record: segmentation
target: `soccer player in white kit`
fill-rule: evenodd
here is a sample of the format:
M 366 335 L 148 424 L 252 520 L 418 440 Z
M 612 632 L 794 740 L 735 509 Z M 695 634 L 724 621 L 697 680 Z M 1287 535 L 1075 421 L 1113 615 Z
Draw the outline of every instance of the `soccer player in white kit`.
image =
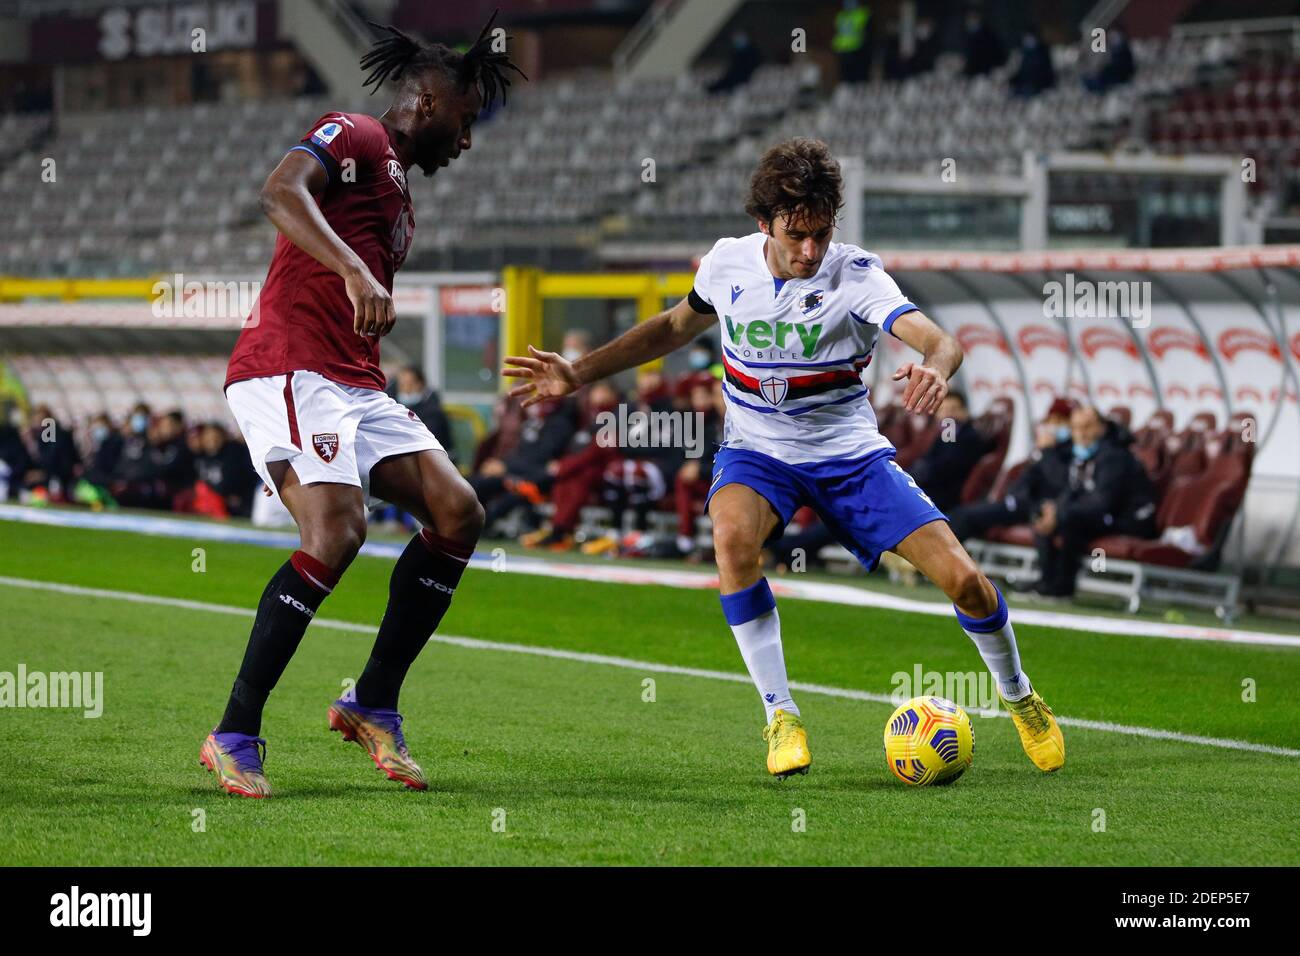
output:
M 687 345 L 716 321 L 721 329 L 727 410 L 724 440 L 716 456 L 707 508 L 712 522 L 722 608 L 766 710 L 767 768 L 776 777 L 807 772 L 811 761 L 806 731 L 788 685 L 776 602 L 761 568 L 760 550 L 770 537 L 780 534 L 800 505 L 812 505 L 830 530 L 870 571 L 888 549 L 917 567 L 952 600 L 957 618 L 993 675 L 1029 758 L 1043 771 L 1054 771 L 1064 763 L 1064 743 L 1058 722 L 1023 672 L 1005 599 L 953 536 L 945 517 L 894 460 L 895 449 L 879 432 L 862 376 L 882 332 L 899 338 L 923 356 L 898 368 L 893 380 L 907 383 L 902 400 L 909 412 L 937 412 L 963 356 L 959 344 L 906 299 L 875 255 L 831 238 L 843 195 L 840 167 L 823 142 L 797 138 L 775 146 L 763 156 L 752 177 L 745 211 L 756 219 L 760 231 L 744 237 L 720 239 L 700 262 L 691 293 L 675 306 L 574 362 L 529 346 L 529 356 L 507 357 L 504 374 L 528 380 L 512 389 L 527 405 L 559 396 Z

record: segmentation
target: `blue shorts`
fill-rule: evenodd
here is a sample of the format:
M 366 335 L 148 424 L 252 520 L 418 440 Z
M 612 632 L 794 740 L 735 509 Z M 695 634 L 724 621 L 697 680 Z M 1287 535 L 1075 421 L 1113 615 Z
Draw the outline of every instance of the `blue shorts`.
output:
M 874 570 L 883 552 L 891 549 L 922 525 L 947 518 L 894 460 L 895 450 L 891 446 L 857 459 L 840 459 L 791 465 L 762 453 L 723 446 L 715 456 L 709 499 L 721 488 L 734 483 L 750 487 L 769 502 L 781 521 L 776 538 L 803 504 L 812 507 L 838 541 L 869 570 Z

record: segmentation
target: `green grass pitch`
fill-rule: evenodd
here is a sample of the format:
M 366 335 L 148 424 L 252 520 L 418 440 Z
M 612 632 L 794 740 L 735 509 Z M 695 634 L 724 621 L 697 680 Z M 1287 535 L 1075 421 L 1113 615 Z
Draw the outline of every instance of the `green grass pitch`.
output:
M 313 625 L 268 707 L 264 729 L 273 797 L 263 802 L 226 797 L 197 763 L 198 744 L 218 718 L 244 648 L 248 617 L 0 585 L 0 671 L 103 671 L 105 704 L 98 720 L 56 709 L 0 709 L 0 860 L 17 865 L 426 864 L 1255 865 L 1300 863 L 1294 830 L 1300 759 L 1067 727 L 1067 767 L 1043 776 L 1024 757 L 1009 721 L 975 716 L 975 766 L 952 788 L 906 788 L 889 773 L 880 751 L 886 704 L 797 692 L 810 731 L 812 774 L 779 784 L 765 773 L 761 707 L 748 684 L 435 643 L 416 662 L 401 698 L 410 746 L 432 782 L 428 793 L 408 793 L 378 774 L 360 748 L 327 731 L 324 711 L 368 656 L 369 635 Z M 1135 638 L 1024 626 L 1017 631 L 1027 671 L 1059 715 L 1293 748 L 1300 746 L 1300 650 Z M 713 592 L 590 582 L 470 569 L 440 633 L 738 673 L 743 666 Z M 250 608 L 285 554 L 275 549 L 0 522 L 0 575 Z M 983 664 L 955 620 L 786 599 L 780 606 L 792 680 L 886 694 L 897 670 L 979 671 Z M 360 557 L 319 617 L 374 626 L 383 612 L 390 561 Z M 193 571 L 195 546 L 205 548 L 206 571 Z M 1242 685 L 1255 680 L 1257 701 L 1242 702 Z M 644 679 L 654 679 L 654 702 L 644 700 Z

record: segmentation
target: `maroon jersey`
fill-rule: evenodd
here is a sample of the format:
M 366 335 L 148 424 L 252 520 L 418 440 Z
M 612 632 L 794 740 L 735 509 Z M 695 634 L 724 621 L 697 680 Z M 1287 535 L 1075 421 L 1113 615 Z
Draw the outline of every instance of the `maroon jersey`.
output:
M 277 239 L 269 271 L 252 315 L 241 332 L 228 365 L 226 385 L 245 379 L 277 375 L 296 370 L 314 371 L 339 384 L 379 389 L 386 385 L 379 363 L 379 338 L 353 332 L 354 309 L 346 294 L 344 280 L 280 234 Z M 310 152 L 328 172 L 328 183 L 317 201 L 324 218 L 337 235 L 361 258 L 378 282 L 391 292 L 394 274 L 406 257 L 414 230 L 414 216 L 404 170 L 385 127 L 375 118 L 360 114 L 334 113 L 324 115 L 295 149 Z

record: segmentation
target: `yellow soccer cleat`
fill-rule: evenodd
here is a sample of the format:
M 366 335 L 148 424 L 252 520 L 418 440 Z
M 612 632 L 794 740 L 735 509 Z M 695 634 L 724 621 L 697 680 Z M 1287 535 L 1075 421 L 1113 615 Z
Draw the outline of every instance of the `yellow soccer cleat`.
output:
M 767 767 L 771 774 L 782 779 L 795 773 L 807 774 L 811 763 L 806 731 L 798 715 L 779 709 L 774 714 L 772 720 L 763 730 L 763 737 L 769 744 Z
M 1034 764 L 1045 773 L 1061 769 L 1065 760 L 1065 747 L 1062 733 L 1052 711 L 1036 691 L 1025 698 L 1015 702 L 1002 699 L 1015 725 L 1026 753 Z

